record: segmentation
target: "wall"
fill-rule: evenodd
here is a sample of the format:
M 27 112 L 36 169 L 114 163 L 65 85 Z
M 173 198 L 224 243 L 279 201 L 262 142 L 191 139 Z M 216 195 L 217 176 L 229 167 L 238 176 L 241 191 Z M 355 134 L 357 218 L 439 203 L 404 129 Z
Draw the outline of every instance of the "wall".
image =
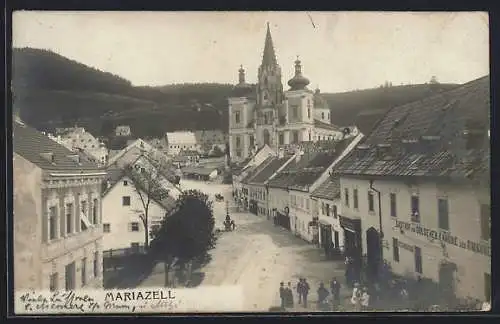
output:
M 268 208 L 267 203 L 267 194 L 266 189 L 264 186 L 252 185 L 245 185 L 249 190 L 249 201 L 253 200 L 257 201 L 259 209 L 263 209 L 258 211 L 259 216 L 260 215 L 266 215 L 267 209 Z
M 145 241 L 144 227 L 142 221 L 138 215 L 144 212 L 144 208 L 139 196 L 130 178 L 124 177 L 103 197 L 103 224 L 110 224 L 110 233 L 104 233 L 103 246 L 103 250 L 115 249 L 130 248 L 132 242 L 136 242 L 143 246 Z M 165 213 L 165 209 L 152 200 L 149 207 L 149 219 L 152 225 L 156 222 L 160 222 L 164 217 Z M 130 222 L 135 222 L 139 223 L 139 232 L 134 232 L 130 231 Z M 130 206 L 122 206 L 122 196 L 130 196 Z M 124 185 L 124 181 L 127 181 L 127 185 Z
M 41 197 L 41 170 L 35 165 L 14 153 L 13 160 L 13 210 L 14 216 L 13 247 L 14 251 L 13 255 L 14 259 L 14 290 L 29 289 L 37 289 L 42 288 L 42 275 L 40 259 L 41 225 L 42 208 Z
M 338 215 L 341 215 L 341 203 L 340 199 L 336 200 L 331 200 L 319 198 L 315 198 L 315 204 L 313 204 L 316 209 L 315 213 L 316 212 L 321 223 L 322 222 L 328 224 L 332 226 L 332 243 L 334 240 L 334 236 L 333 231 L 337 231 L 339 234 L 339 245 L 340 249 L 343 249 L 344 243 L 344 231 L 340 225 L 340 221 Z M 323 211 L 322 204 L 328 204 L 330 209 L 328 216 L 326 212 L 327 211 Z M 333 205 L 337 206 L 337 217 L 334 216 L 333 209 Z
M 325 123 L 331 124 L 330 113 L 330 109 L 324 108 L 314 108 L 314 119 L 319 120 Z
M 401 230 L 396 227 L 396 220 L 411 223 L 411 194 L 418 194 L 420 202 L 420 207 L 421 226 L 439 232 L 438 225 L 438 198 L 447 197 L 449 214 L 449 233 L 465 241 L 481 242 L 480 232 L 481 228 L 479 217 L 481 203 L 490 204 L 489 195 L 489 188 L 479 189 L 463 185 L 441 184 L 430 182 L 416 182 L 412 184 L 408 183 L 392 181 L 374 181 L 374 187 L 381 192 L 384 240 L 384 258 L 390 262 L 394 272 L 406 275 L 416 276 L 414 255 L 410 247 L 419 246 L 422 250 L 422 264 L 423 276 L 438 281 L 440 263 L 444 261 L 450 261 L 458 264 L 458 270 L 455 276 L 457 280 L 456 291 L 459 296 L 471 296 L 484 299 L 484 273 L 491 273 L 491 257 L 443 242 L 444 249 L 438 239 L 432 240 L 409 230 Z M 341 182 L 341 191 L 343 203 L 343 214 L 346 216 L 361 217 L 363 253 L 366 253 L 366 230 L 371 227 L 379 230 L 378 211 L 378 197 L 374 192 L 374 212 L 368 212 L 368 203 L 367 192 L 369 188 L 369 181 L 342 177 Z M 399 247 L 400 261 L 396 262 L 393 257 L 392 237 L 410 246 L 409 250 Z M 396 217 L 390 217 L 390 193 L 396 193 Z M 359 210 L 353 210 L 352 200 L 354 187 L 359 189 Z M 350 194 L 350 206 L 346 207 L 344 201 L 344 188 L 349 188 Z
M 308 192 L 302 192 L 290 190 L 290 207 L 291 227 L 292 231 L 304 239 L 308 241 L 312 241 L 313 237 L 312 229 L 308 225 L 311 220 L 312 222 L 312 210 L 313 206 Z
M 288 193 L 285 189 L 275 188 L 269 188 L 269 207 L 272 211 L 272 209 L 276 208 L 278 212 L 283 213 L 284 213 L 285 206 L 290 208 L 290 197 Z

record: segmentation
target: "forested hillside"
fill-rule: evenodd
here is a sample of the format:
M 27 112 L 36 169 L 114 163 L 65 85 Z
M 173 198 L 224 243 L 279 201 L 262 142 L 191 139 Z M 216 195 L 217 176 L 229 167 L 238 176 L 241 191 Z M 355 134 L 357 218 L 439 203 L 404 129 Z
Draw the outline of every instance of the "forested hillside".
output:
M 13 50 L 12 84 L 14 109 L 19 109 L 22 117 L 27 123 L 39 129 L 50 131 L 57 127 L 67 127 L 77 123 L 97 135 L 106 136 L 119 124 L 129 124 L 135 136 L 159 136 L 168 131 L 184 129 L 208 129 L 219 128 L 227 130 L 227 100 L 234 85 L 211 83 L 166 85 L 162 87 L 135 87 L 127 80 L 115 75 L 93 68 L 46 50 L 25 48 Z M 386 110 L 391 107 L 422 98 L 434 91 L 441 91 L 455 86 L 438 84 L 432 89 L 427 85 L 412 85 L 388 87 L 334 94 L 323 94 L 329 103 L 332 111 L 332 123 L 342 126 L 353 124 L 360 112 L 368 110 Z

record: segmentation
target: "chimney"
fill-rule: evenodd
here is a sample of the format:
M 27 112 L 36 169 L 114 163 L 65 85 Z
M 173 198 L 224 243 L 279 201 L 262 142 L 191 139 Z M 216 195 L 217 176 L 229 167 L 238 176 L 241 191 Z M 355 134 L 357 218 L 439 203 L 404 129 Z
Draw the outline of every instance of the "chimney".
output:
M 278 158 L 280 159 L 284 158 L 284 155 L 285 153 L 283 148 L 279 148 L 278 151 Z

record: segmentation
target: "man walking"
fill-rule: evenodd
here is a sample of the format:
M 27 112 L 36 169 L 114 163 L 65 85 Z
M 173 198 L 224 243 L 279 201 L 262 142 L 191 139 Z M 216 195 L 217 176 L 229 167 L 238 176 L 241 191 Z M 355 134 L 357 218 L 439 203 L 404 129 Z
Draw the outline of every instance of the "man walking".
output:
M 304 307 L 308 308 L 307 307 L 307 301 L 308 293 L 310 289 L 310 287 L 305 278 L 303 278 L 302 293 L 303 291 L 302 300 L 303 298 Z
M 299 280 L 297 284 L 297 288 L 298 298 L 298 304 L 301 304 L 303 300 L 303 279 L 301 278 L 299 278 Z
M 335 311 L 340 304 L 340 284 L 335 277 L 331 280 L 330 286 L 332 297 L 333 308 Z
M 280 285 L 279 291 L 281 302 L 281 308 L 284 309 L 285 307 L 286 291 L 285 292 L 284 282 L 281 282 Z

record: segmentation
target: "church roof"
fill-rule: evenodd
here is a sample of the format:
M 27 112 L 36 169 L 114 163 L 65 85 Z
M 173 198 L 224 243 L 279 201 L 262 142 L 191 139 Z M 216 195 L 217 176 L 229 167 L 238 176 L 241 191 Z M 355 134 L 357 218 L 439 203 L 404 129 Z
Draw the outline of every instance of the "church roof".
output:
M 269 26 L 269 23 L 267 23 L 267 30 L 264 49 L 262 62 L 262 66 L 273 66 L 277 65 L 277 61 L 275 53 L 271 34 Z

